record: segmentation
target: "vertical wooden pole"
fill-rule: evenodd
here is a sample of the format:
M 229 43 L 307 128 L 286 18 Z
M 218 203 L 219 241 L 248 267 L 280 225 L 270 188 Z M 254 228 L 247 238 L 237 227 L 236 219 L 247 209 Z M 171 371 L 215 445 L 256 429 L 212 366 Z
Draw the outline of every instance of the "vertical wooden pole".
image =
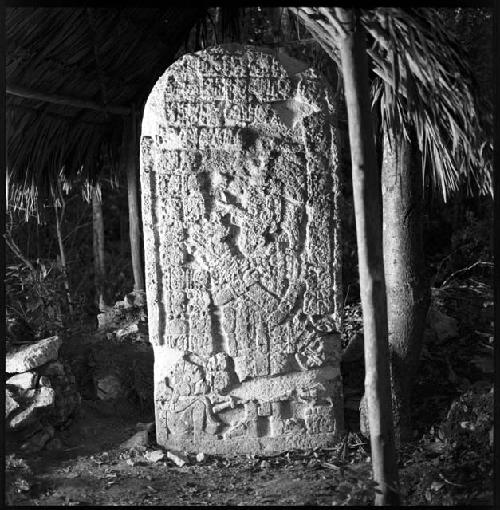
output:
M 102 198 L 97 192 L 95 186 L 92 191 L 92 208 L 93 242 L 94 268 L 94 275 L 96 294 L 96 303 L 100 311 L 104 311 L 105 305 L 104 287 L 105 273 L 105 258 L 104 243 L 105 239 L 104 232 L 104 223 L 102 207 Z
M 40 238 L 39 225 L 39 221 L 37 217 L 36 224 L 36 256 L 37 264 L 40 258 L 41 249 L 40 248 Z
M 64 217 L 65 207 L 64 201 L 61 209 L 60 216 L 58 212 L 58 207 L 55 207 L 56 225 L 56 231 L 59 249 L 60 258 L 65 290 L 66 292 L 69 311 L 72 315 L 73 311 L 73 307 L 67 270 L 66 257 L 62 234 L 62 221 Z
M 132 265 L 134 280 L 134 291 L 145 291 L 141 252 L 141 242 L 140 213 L 138 195 L 138 157 L 139 143 L 137 129 L 135 109 L 133 107 L 128 126 L 124 125 L 124 145 L 128 192 L 129 224 L 129 233 L 131 248 Z
M 27 231 L 27 241 L 26 254 L 27 258 L 30 258 L 30 254 L 31 228 L 31 222 L 28 220 L 25 224 Z
M 376 495 L 375 505 L 399 505 L 399 486 L 392 415 L 387 318 L 387 311 L 382 238 L 382 202 L 380 176 L 378 170 L 372 125 L 365 37 L 361 24 L 351 9 L 336 8 L 336 13 L 346 32 L 340 41 L 341 58 L 348 117 L 348 125 L 352 165 L 352 177 L 355 211 L 361 298 L 364 328 L 365 380 L 365 394 L 367 399 L 374 481 L 379 482 L 381 493 Z

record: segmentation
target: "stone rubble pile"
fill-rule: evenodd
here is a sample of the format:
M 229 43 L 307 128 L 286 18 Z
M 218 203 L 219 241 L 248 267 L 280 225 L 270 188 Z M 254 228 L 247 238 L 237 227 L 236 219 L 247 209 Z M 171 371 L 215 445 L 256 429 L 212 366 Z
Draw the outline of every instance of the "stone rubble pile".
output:
M 25 451 L 37 451 L 45 447 L 49 449 L 59 447 L 60 443 L 54 436 L 56 429 L 66 428 L 79 407 L 81 399 L 76 387 L 75 380 L 68 365 L 57 358 L 62 341 L 60 337 L 54 336 L 9 351 L 6 356 L 6 402 L 5 413 L 7 430 L 12 439 L 21 443 L 21 449 Z
M 136 458 L 128 458 L 127 462 L 131 465 L 138 465 L 142 463 L 142 459 L 148 463 L 153 464 L 162 461 L 169 460 L 179 467 L 183 467 L 196 459 L 196 463 L 202 463 L 206 460 L 206 456 L 202 451 L 190 459 L 187 453 L 159 448 L 154 444 L 155 426 L 153 421 L 148 423 L 137 423 L 136 428 L 137 432 L 126 441 L 120 445 L 120 450 L 127 450 L 129 454 L 133 454 Z
M 145 292 L 135 291 L 126 295 L 123 301 L 117 301 L 112 307 L 108 307 L 101 313 L 97 316 L 98 324 L 98 328 L 102 331 L 106 331 L 109 338 L 113 337 L 119 340 L 132 335 L 136 341 L 148 342 L 148 336 L 147 318 L 145 306 L 146 301 Z

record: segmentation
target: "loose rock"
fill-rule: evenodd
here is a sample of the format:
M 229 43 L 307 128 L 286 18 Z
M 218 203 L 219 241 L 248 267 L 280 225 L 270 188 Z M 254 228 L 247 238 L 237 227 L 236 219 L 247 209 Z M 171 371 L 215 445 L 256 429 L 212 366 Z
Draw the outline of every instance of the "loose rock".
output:
M 188 463 L 188 459 L 182 455 L 178 453 L 175 453 L 171 451 L 167 451 L 166 455 L 168 459 L 172 460 L 178 467 L 182 467 Z
M 51 388 L 52 386 L 50 378 L 47 376 L 41 376 L 39 380 L 39 385 L 43 387 L 46 387 Z
M 12 417 L 8 423 L 8 429 L 16 431 L 34 423 L 40 415 L 41 410 L 53 407 L 55 400 L 55 391 L 51 388 L 43 388 L 43 387 L 36 390 L 27 390 L 23 396 L 29 403 L 23 410 Z
M 128 335 L 135 334 L 139 332 L 138 324 L 136 322 L 125 327 L 120 329 L 115 332 L 116 339 L 120 339 Z
M 38 408 L 46 408 L 54 406 L 56 396 L 55 392 L 53 388 L 45 387 L 41 387 L 37 389 L 27 390 L 24 394 L 29 397 L 33 396 L 33 404 Z
M 10 390 L 6 388 L 6 395 L 5 412 L 5 416 L 6 418 L 14 411 L 19 408 L 19 404 L 18 403 L 14 398 L 14 393 Z
M 17 374 L 7 379 L 6 385 L 14 386 L 20 389 L 30 389 L 36 387 L 37 373 L 28 371 L 23 373 Z
M 40 341 L 34 344 L 25 345 L 6 354 L 6 373 L 22 373 L 41 366 L 48 362 L 57 358 L 59 349 L 62 343 L 62 339 L 57 336 L 53 336 Z
M 96 380 L 97 395 L 100 400 L 108 400 L 115 399 L 121 396 L 123 392 L 122 385 L 118 377 L 112 374 L 109 374 Z
M 8 422 L 8 428 L 15 431 L 23 428 L 34 423 L 37 418 L 37 408 L 32 404 L 11 418 Z
M 165 453 L 161 450 L 154 450 L 152 451 L 147 451 L 144 455 L 145 458 L 148 462 L 153 463 L 157 462 L 165 458 Z

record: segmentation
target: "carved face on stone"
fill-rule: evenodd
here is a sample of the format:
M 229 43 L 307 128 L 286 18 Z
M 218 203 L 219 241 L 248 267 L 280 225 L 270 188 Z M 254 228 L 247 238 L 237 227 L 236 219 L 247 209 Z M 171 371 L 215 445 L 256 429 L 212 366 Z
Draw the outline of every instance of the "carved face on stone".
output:
M 327 86 L 315 71 L 283 54 L 275 55 L 242 47 L 230 49 L 222 47 L 186 56 L 169 68 L 156 84 L 145 108 L 142 134 L 141 183 L 142 187 L 149 330 L 155 350 L 157 379 L 161 380 L 179 357 L 194 354 L 199 363 L 189 367 L 186 360 L 176 362 L 171 387 L 180 400 L 206 394 L 213 400 L 252 384 L 270 388 L 267 400 L 248 398 L 242 404 L 238 431 L 251 431 L 252 437 L 270 434 L 269 415 L 257 415 L 262 425 L 249 426 L 248 402 L 256 400 L 255 409 L 273 402 L 273 385 L 279 385 L 280 377 L 309 370 L 338 370 L 338 359 L 329 351 L 339 349 L 338 332 L 341 314 L 337 197 L 338 185 L 333 100 Z M 299 409 L 290 404 L 293 414 L 274 430 L 289 431 L 306 430 Z M 230 413 L 237 413 L 238 406 L 232 406 Z

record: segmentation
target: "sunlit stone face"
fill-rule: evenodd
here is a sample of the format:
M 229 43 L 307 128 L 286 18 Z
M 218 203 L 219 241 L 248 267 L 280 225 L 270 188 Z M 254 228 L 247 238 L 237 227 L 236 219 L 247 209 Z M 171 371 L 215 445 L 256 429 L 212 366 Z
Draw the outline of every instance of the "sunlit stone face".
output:
M 187 55 L 170 67 L 156 84 L 145 107 L 141 143 L 141 173 L 149 330 L 155 353 L 155 394 L 158 443 L 168 447 L 216 453 L 274 451 L 335 443 L 344 424 L 339 364 L 341 315 L 339 223 L 337 201 L 339 190 L 334 101 L 328 88 L 315 71 L 283 54 L 273 55 L 262 50 L 232 45 Z

